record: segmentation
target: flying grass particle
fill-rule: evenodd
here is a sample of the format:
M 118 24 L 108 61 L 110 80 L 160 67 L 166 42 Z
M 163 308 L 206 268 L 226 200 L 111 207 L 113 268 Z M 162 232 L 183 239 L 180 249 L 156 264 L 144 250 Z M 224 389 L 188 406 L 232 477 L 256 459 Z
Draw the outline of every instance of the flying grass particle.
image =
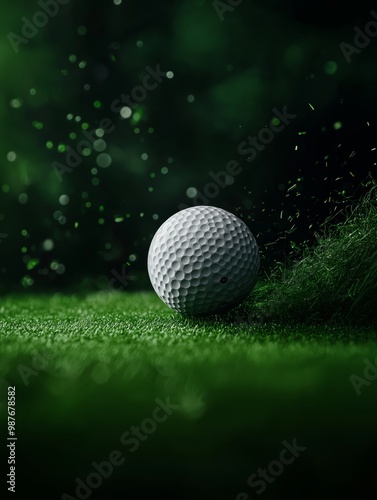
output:
M 84 26 L 82 25 L 77 28 L 77 33 L 81 36 L 82 36 L 86 35 L 87 31 L 87 28 Z
M 11 151 L 7 153 L 7 160 L 10 162 L 14 162 L 16 160 L 17 156 L 15 152 Z
M 69 196 L 68 196 L 64 194 L 59 197 L 59 203 L 64 206 L 68 205 L 70 200 Z
M 49 251 L 53 250 L 54 246 L 54 244 L 53 240 L 49 239 L 47 239 L 43 242 L 42 246 L 45 251 Z
M 42 130 L 44 126 L 43 123 L 35 120 L 35 121 L 32 122 L 33 127 L 37 129 L 38 130 Z
M 22 105 L 22 101 L 19 99 L 12 99 L 10 102 L 10 106 L 14 109 L 19 109 Z
M 29 270 L 29 271 L 34 269 L 39 263 L 40 262 L 39 259 L 34 259 L 30 260 L 27 264 L 27 270 Z
M 142 113 L 140 111 L 136 111 L 133 115 L 131 119 L 132 120 L 132 124 L 135 125 L 142 119 Z
M 327 61 L 324 66 L 324 70 L 328 75 L 332 75 L 335 74 L 338 68 L 337 64 L 333 61 Z
M 34 284 L 34 280 L 30 277 L 28 276 L 24 276 L 21 281 L 21 284 L 25 287 L 29 287 L 33 285 Z

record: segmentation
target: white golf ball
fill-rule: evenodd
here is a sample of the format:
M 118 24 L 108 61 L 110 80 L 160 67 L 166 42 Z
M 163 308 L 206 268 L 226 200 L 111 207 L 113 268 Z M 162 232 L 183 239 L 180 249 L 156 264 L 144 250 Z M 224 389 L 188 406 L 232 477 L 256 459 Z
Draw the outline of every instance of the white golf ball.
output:
M 212 314 L 229 309 L 243 301 L 253 288 L 257 279 L 260 263 L 258 247 L 254 237 L 244 222 L 231 213 L 219 208 L 207 206 L 196 206 L 178 212 L 163 223 L 156 233 L 150 245 L 148 257 L 148 272 L 153 287 L 160 299 L 172 309 L 188 315 L 201 315 Z

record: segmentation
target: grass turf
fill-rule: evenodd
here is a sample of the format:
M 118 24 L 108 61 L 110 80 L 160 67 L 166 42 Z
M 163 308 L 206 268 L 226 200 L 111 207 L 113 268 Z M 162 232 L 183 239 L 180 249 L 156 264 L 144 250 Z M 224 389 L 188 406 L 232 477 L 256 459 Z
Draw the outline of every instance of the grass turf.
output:
M 369 178 L 365 185 L 368 190 L 367 194 L 356 202 L 350 204 L 323 224 L 322 231 L 314 248 L 303 248 L 303 254 L 298 261 L 281 267 L 270 275 L 254 294 L 254 307 L 259 310 L 259 315 L 283 322 L 329 323 L 377 324 L 377 183 L 373 178 Z
M 366 488 L 375 487 L 376 404 L 377 382 L 368 382 L 357 395 L 349 377 L 353 374 L 363 377 L 366 358 L 374 364 L 377 353 L 375 329 L 366 327 L 310 326 L 248 322 L 248 316 L 236 314 L 196 321 L 181 317 L 167 309 L 153 293 L 134 294 L 97 294 L 80 297 L 57 295 L 52 297 L 24 296 L 4 298 L 0 307 L 2 398 L 6 399 L 6 385 L 15 385 L 17 395 L 18 485 L 29 493 L 39 492 L 38 498 L 62 498 L 63 492 L 77 499 L 75 477 L 84 480 L 94 470 L 92 463 L 107 460 L 112 450 L 120 450 L 126 461 L 92 494 L 95 499 L 157 499 L 170 497 L 187 499 L 222 498 L 236 499 L 239 492 L 245 492 L 244 500 L 255 497 L 255 490 L 247 485 L 247 477 L 279 457 L 283 440 L 295 440 L 307 449 L 267 487 L 264 498 L 332 498 L 336 494 L 352 493 L 360 499 L 360 480 Z M 179 407 L 133 452 L 121 442 L 121 436 L 153 413 L 157 398 L 170 401 Z M 31 465 L 36 462 L 45 463 L 45 474 L 36 471 Z M 0 410 L 4 417 L 4 400 Z

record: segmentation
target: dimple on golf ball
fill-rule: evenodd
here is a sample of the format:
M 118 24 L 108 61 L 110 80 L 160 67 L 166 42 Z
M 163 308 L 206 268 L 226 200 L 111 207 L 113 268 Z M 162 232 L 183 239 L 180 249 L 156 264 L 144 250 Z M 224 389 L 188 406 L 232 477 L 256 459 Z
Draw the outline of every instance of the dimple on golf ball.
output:
M 153 288 L 162 301 L 172 309 L 187 315 L 204 315 L 213 314 L 229 309 L 243 301 L 253 288 L 257 279 L 260 263 L 258 247 L 254 237 L 244 222 L 234 215 L 222 209 L 209 206 L 195 206 L 178 212 L 163 223 L 156 233 L 150 245 L 148 256 L 148 272 Z

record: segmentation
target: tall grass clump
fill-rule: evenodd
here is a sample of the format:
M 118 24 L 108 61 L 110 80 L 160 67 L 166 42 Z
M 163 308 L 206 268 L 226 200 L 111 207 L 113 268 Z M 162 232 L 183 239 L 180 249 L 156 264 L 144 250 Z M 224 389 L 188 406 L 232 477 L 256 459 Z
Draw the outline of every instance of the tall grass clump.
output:
M 327 221 L 322 228 L 323 232 L 314 248 L 304 250 L 302 258 L 284 270 L 275 271 L 261 287 L 255 291 L 255 306 L 262 316 L 279 321 L 295 321 L 309 323 L 342 322 L 351 323 L 377 323 L 377 183 L 372 179 L 370 191 L 356 203 L 343 210 L 343 221 L 335 225 L 333 220 Z

